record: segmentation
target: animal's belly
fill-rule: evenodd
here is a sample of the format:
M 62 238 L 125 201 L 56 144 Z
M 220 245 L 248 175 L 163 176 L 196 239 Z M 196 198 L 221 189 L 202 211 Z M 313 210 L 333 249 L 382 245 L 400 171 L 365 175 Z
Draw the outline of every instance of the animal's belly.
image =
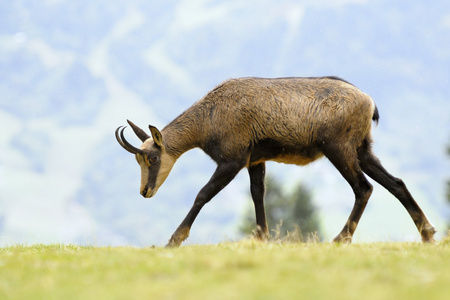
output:
M 311 146 L 305 146 L 304 143 L 285 143 L 272 139 L 267 139 L 258 142 L 251 151 L 249 159 L 249 165 L 255 165 L 265 161 L 274 161 L 287 164 L 306 165 L 324 155 L 321 152 L 317 147 Z
M 290 164 L 300 165 L 301 166 L 306 165 L 314 161 L 323 156 L 323 154 L 318 152 L 315 156 L 309 157 L 304 156 L 296 154 L 281 154 L 269 160 L 274 161 L 281 163 Z

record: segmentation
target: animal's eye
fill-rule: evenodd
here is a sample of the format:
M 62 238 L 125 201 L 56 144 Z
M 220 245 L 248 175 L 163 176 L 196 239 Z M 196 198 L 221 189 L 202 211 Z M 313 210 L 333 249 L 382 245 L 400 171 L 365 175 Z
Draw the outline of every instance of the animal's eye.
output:
M 149 159 L 150 163 L 154 163 L 158 160 L 158 156 L 153 156 L 149 157 Z

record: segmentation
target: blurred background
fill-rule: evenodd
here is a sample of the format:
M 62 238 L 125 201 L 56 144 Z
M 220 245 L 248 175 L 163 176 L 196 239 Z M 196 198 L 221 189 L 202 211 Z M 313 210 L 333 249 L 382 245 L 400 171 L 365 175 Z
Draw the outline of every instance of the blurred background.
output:
M 446 198 L 446 181 L 450 179 L 450 160 L 446 150 L 450 142 L 450 3 L 446 1 L 345 0 L 325 1 L 197 0 L 167 1 L 129 0 L 124 1 L 70 0 L 11 0 L 0 2 L 0 246 L 18 243 L 72 243 L 92 245 L 163 245 L 187 213 L 197 193 L 213 173 L 216 165 L 201 150 L 192 150 L 181 157 L 167 180 L 154 198 L 144 199 L 139 195 L 140 170 L 133 156 L 120 147 L 114 137 L 114 130 L 130 119 L 143 128 L 150 124 L 162 128 L 219 83 L 229 78 L 252 76 L 268 77 L 337 75 L 351 82 L 373 97 L 380 111 L 380 124 L 373 129 L 375 151 L 388 170 L 405 181 L 416 200 L 443 236 L 450 214 Z M 347 183 L 327 160 L 323 159 L 305 167 L 269 163 L 266 170 L 288 191 L 300 182 L 309 187 L 327 242 L 341 230 L 352 208 L 354 196 Z M 243 238 L 237 227 L 251 203 L 247 171 L 243 172 L 204 208 L 195 222 L 187 243 L 212 243 Z M 374 191 L 354 238 L 355 242 L 388 241 L 419 241 L 420 237 L 408 214 L 397 200 L 380 186 L 374 183 Z M 127 139 L 137 146 L 140 141 L 128 130 Z

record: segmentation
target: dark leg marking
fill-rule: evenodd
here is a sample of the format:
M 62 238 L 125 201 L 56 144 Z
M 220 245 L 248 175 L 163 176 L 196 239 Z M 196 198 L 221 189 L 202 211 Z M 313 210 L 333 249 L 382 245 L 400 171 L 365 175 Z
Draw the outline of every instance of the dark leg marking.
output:
M 256 218 L 257 229 L 256 230 L 256 238 L 263 240 L 267 240 L 269 237 L 269 233 L 265 213 L 264 203 L 265 185 L 264 181 L 265 177 L 265 163 L 261 163 L 254 166 L 249 167 L 248 169 L 250 177 L 250 186 L 252 198 L 254 203 Z
M 227 185 L 231 182 L 244 165 L 236 162 L 229 163 L 223 163 L 219 164 L 215 172 L 207 184 L 202 188 L 198 194 L 192 207 L 182 222 L 178 227 L 171 237 L 166 247 L 178 247 L 189 235 L 190 229 L 195 219 L 204 205 L 207 203 Z
M 378 158 L 373 153 L 367 143 L 361 147 L 358 152 L 358 156 L 362 170 L 369 176 L 385 188 L 398 199 L 407 210 L 421 235 L 423 242 L 434 242 L 434 235 L 436 231 L 410 193 L 402 180 L 393 176 L 385 170 Z
M 332 240 L 335 242 L 351 243 L 353 235 L 366 206 L 373 189 L 372 185 L 368 182 L 359 166 L 356 150 L 349 147 L 344 147 L 341 145 L 330 144 L 324 147 L 323 152 L 324 154 L 338 170 L 350 185 L 352 188 L 355 195 L 355 204 L 348 219 L 341 232 Z

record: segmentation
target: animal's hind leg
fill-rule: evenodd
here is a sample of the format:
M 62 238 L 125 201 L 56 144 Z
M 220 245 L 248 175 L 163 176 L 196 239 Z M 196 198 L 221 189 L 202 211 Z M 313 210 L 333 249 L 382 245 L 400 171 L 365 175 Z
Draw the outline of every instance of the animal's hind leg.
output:
M 322 150 L 325 156 L 329 159 L 351 186 L 355 195 L 355 203 L 350 215 L 345 225 L 340 233 L 332 240 L 335 242 L 351 243 L 353 235 L 366 206 L 373 189 L 372 185 L 368 182 L 360 168 L 358 163 L 356 149 L 350 148 L 352 147 L 342 148 L 342 144 L 338 146 L 339 145 L 328 145 Z
M 265 189 L 264 179 L 265 177 L 265 166 L 264 162 L 254 166 L 250 166 L 248 169 L 250 177 L 250 185 L 251 193 L 255 208 L 256 220 L 257 227 L 256 232 L 256 238 L 263 240 L 267 240 L 269 237 L 269 233 L 265 213 L 264 202 L 263 204 Z
M 409 213 L 422 237 L 422 242 L 434 242 L 434 235 L 436 231 L 410 193 L 402 180 L 393 176 L 385 170 L 378 158 L 373 154 L 368 143 L 366 143 L 358 150 L 358 157 L 360 161 L 360 165 L 364 173 L 365 173 L 388 190 L 391 193 L 399 200 Z

